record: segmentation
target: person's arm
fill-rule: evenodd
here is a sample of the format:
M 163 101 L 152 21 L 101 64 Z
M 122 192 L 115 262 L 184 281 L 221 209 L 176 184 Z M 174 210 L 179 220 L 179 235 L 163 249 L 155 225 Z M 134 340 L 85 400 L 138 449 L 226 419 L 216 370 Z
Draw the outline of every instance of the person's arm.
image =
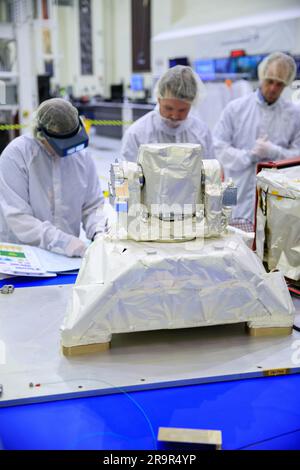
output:
M 208 159 L 212 159 L 215 158 L 215 152 L 214 150 L 212 137 L 211 133 L 209 129 L 207 129 L 207 132 L 205 138 L 205 145 L 204 154 L 204 158 Z
M 121 153 L 121 158 L 128 161 L 135 162 L 137 161 L 138 152 L 139 148 L 139 144 L 136 136 L 134 132 L 129 128 L 125 133 L 122 140 Z
M 86 161 L 88 162 L 87 177 L 88 184 L 87 187 L 84 204 L 82 208 L 82 217 L 83 227 L 86 233 L 87 239 L 93 240 L 96 233 L 105 232 L 106 218 L 103 212 L 104 199 L 102 194 L 101 187 L 98 176 L 97 175 L 96 168 L 90 156 L 91 155 L 86 155 Z
M 48 221 L 42 221 L 35 217 L 29 202 L 29 197 L 28 176 L 26 168 L 21 166 L 22 158 L 22 154 L 16 149 L 8 150 L 1 155 L 0 164 L 0 203 L 2 211 L 9 228 L 22 243 L 37 246 L 61 254 L 65 254 L 69 256 L 82 256 L 84 251 L 83 242 L 73 235 L 68 234 L 57 228 Z M 14 158 L 10 158 L 8 151 L 14 153 Z
M 289 144 L 287 149 L 276 144 L 276 160 L 285 159 L 292 159 L 300 156 L 300 107 L 296 107 L 291 117 L 294 122 L 294 127 L 291 138 Z M 285 130 L 283 125 L 282 131 L 284 134 Z
M 276 160 L 285 159 L 291 159 L 295 158 L 300 157 L 300 141 L 298 145 L 298 146 L 294 148 L 285 149 L 285 148 L 278 146 L 277 145 L 279 152 L 277 156 L 276 155 Z
M 286 159 L 292 159 L 300 156 L 300 115 L 299 118 L 299 125 L 297 122 L 297 128 L 291 141 L 289 145 L 289 148 L 285 148 L 276 144 L 275 144 L 268 140 L 267 136 L 264 138 L 257 139 L 256 143 L 253 150 L 253 153 L 256 158 L 260 160 L 270 160 L 274 161 Z
M 230 113 L 230 109 L 226 108 L 222 113 L 221 117 L 214 130 L 213 136 L 214 142 L 215 156 L 221 163 L 225 170 L 241 171 L 255 163 L 250 150 L 248 149 L 240 149 L 233 147 L 232 142 L 233 138 L 234 126 L 232 121 L 232 117 Z

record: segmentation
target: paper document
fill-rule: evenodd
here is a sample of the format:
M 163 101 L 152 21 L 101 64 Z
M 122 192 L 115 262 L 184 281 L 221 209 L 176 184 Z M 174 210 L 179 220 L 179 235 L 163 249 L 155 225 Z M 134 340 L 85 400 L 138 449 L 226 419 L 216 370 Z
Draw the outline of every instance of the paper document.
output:
M 38 258 L 34 252 L 31 247 L 24 245 L 9 244 L 5 243 L 0 243 L 0 272 L 6 274 L 23 276 L 23 275 L 27 276 L 32 275 L 30 276 L 44 275 L 46 271 L 41 264 Z
M 80 268 L 81 258 L 71 258 L 44 250 L 40 248 L 26 245 L 21 245 L 10 243 L 0 243 L 0 273 L 3 274 L 15 276 L 35 276 L 48 277 L 55 276 L 55 273 L 65 272 L 77 270 Z
M 79 270 L 83 258 L 75 257 L 69 257 L 51 252 L 37 247 L 32 247 L 35 253 L 38 257 L 44 269 L 49 272 L 53 272 L 58 273 Z

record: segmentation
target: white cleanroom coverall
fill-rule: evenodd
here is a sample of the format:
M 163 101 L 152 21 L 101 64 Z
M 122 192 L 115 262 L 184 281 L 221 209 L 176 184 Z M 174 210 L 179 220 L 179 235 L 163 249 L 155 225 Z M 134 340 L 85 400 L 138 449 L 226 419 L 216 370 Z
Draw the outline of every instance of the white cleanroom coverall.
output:
M 214 158 L 214 153 L 211 134 L 207 125 L 201 120 L 191 113 L 180 123 L 178 127 L 174 128 L 169 127 L 164 121 L 160 114 L 158 109 L 151 111 L 136 121 L 126 132 L 123 137 L 121 152 L 121 156 L 126 160 L 136 162 L 140 144 L 161 143 L 184 143 L 201 144 L 203 151 L 203 158 Z
M 103 213 L 103 199 L 99 182 L 94 164 L 87 150 L 82 151 L 63 158 L 49 153 L 42 143 L 30 136 L 25 135 L 14 139 L 5 149 L 0 158 L 0 242 L 22 243 L 37 246 L 52 251 L 70 256 L 81 255 L 75 251 L 79 240 L 81 221 L 86 232 L 87 238 L 91 239 L 95 233 L 104 230 L 105 219 Z
M 256 165 L 259 159 L 251 151 L 255 148 L 256 140 L 260 138 L 266 138 L 270 143 L 274 144 L 264 159 L 266 161 L 275 161 L 300 157 L 300 109 L 291 102 L 286 101 L 282 96 L 275 103 L 268 105 L 263 99 L 259 90 L 251 94 L 233 101 L 228 104 L 222 113 L 213 133 L 216 157 L 223 166 L 225 177 L 232 177 L 238 188 L 238 203 L 233 212 L 233 217 L 241 217 L 253 221 L 255 205 L 256 171 Z

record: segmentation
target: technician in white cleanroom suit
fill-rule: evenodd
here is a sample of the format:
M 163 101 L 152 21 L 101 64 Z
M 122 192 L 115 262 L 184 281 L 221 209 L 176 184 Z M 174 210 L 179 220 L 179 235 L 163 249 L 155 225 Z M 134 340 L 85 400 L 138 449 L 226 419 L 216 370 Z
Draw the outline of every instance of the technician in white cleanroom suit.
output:
M 85 243 L 79 239 L 81 222 L 88 238 L 92 239 L 96 233 L 103 231 L 105 222 L 102 210 L 103 206 L 103 197 L 93 161 L 87 150 L 76 151 L 88 145 L 88 137 L 79 118 L 77 109 L 68 102 L 58 97 L 43 102 L 37 110 L 33 137 L 28 135 L 21 136 L 13 140 L 5 149 L 0 158 L 0 242 L 22 243 L 36 246 L 68 256 L 83 256 L 86 248 Z
M 122 157 L 126 160 L 135 162 L 137 159 L 138 151 L 140 144 L 159 143 L 190 143 L 202 145 L 204 158 L 214 158 L 214 153 L 211 134 L 207 125 L 191 111 L 192 105 L 196 103 L 204 93 L 204 86 L 201 81 L 194 73 L 190 67 L 178 65 L 168 70 L 160 79 L 157 85 L 157 90 L 158 104 L 155 109 L 139 119 L 127 130 L 123 137 L 121 152 Z
M 300 156 L 300 109 L 296 105 L 280 96 L 284 88 L 292 83 L 296 74 L 296 65 L 293 58 L 283 53 L 272 53 L 261 62 L 258 70 L 260 86 L 256 91 L 244 97 L 235 100 L 229 103 L 224 110 L 213 132 L 216 158 L 221 162 L 226 177 L 232 177 L 238 188 L 238 203 L 233 212 L 233 217 L 239 217 L 253 221 L 255 208 L 256 164 L 260 161 L 273 161 L 292 158 Z

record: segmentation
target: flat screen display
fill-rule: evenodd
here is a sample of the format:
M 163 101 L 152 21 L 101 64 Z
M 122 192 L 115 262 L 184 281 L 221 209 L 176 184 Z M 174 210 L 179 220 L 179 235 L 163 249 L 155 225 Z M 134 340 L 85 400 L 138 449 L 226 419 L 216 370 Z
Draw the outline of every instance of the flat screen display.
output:
M 189 66 L 190 65 L 189 61 L 187 57 L 179 57 L 175 58 L 170 58 L 169 61 L 169 68 L 171 68 L 177 65 Z
M 194 69 L 196 73 L 200 76 L 200 78 L 204 81 L 214 80 L 215 78 L 215 63 L 214 59 L 202 59 L 200 60 L 196 60 L 193 65 L 194 65 Z
M 235 78 L 239 79 L 242 78 L 252 80 L 258 80 L 258 67 L 261 62 L 268 54 L 262 54 L 250 55 L 231 57 L 199 59 L 193 62 L 193 67 L 195 71 L 200 77 L 204 81 L 222 80 L 226 78 Z M 300 55 L 293 56 L 297 66 L 297 72 L 296 79 L 300 80 Z
M 255 80 L 258 78 L 257 69 L 258 66 L 265 56 L 266 55 L 260 54 L 262 55 L 253 55 L 235 58 L 236 64 L 236 73 L 241 74 L 242 74 L 247 78 L 251 80 Z
M 215 65 L 215 73 L 218 74 L 224 74 L 229 73 L 229 58 L 216 58 L 218 59 L 214 59 Z
M 144 80 L 143 76 L 138 74 L 135 74 L 131 76 L 130 86 L 131 90 L 136 91 L 143 91 L 144 89 Z

